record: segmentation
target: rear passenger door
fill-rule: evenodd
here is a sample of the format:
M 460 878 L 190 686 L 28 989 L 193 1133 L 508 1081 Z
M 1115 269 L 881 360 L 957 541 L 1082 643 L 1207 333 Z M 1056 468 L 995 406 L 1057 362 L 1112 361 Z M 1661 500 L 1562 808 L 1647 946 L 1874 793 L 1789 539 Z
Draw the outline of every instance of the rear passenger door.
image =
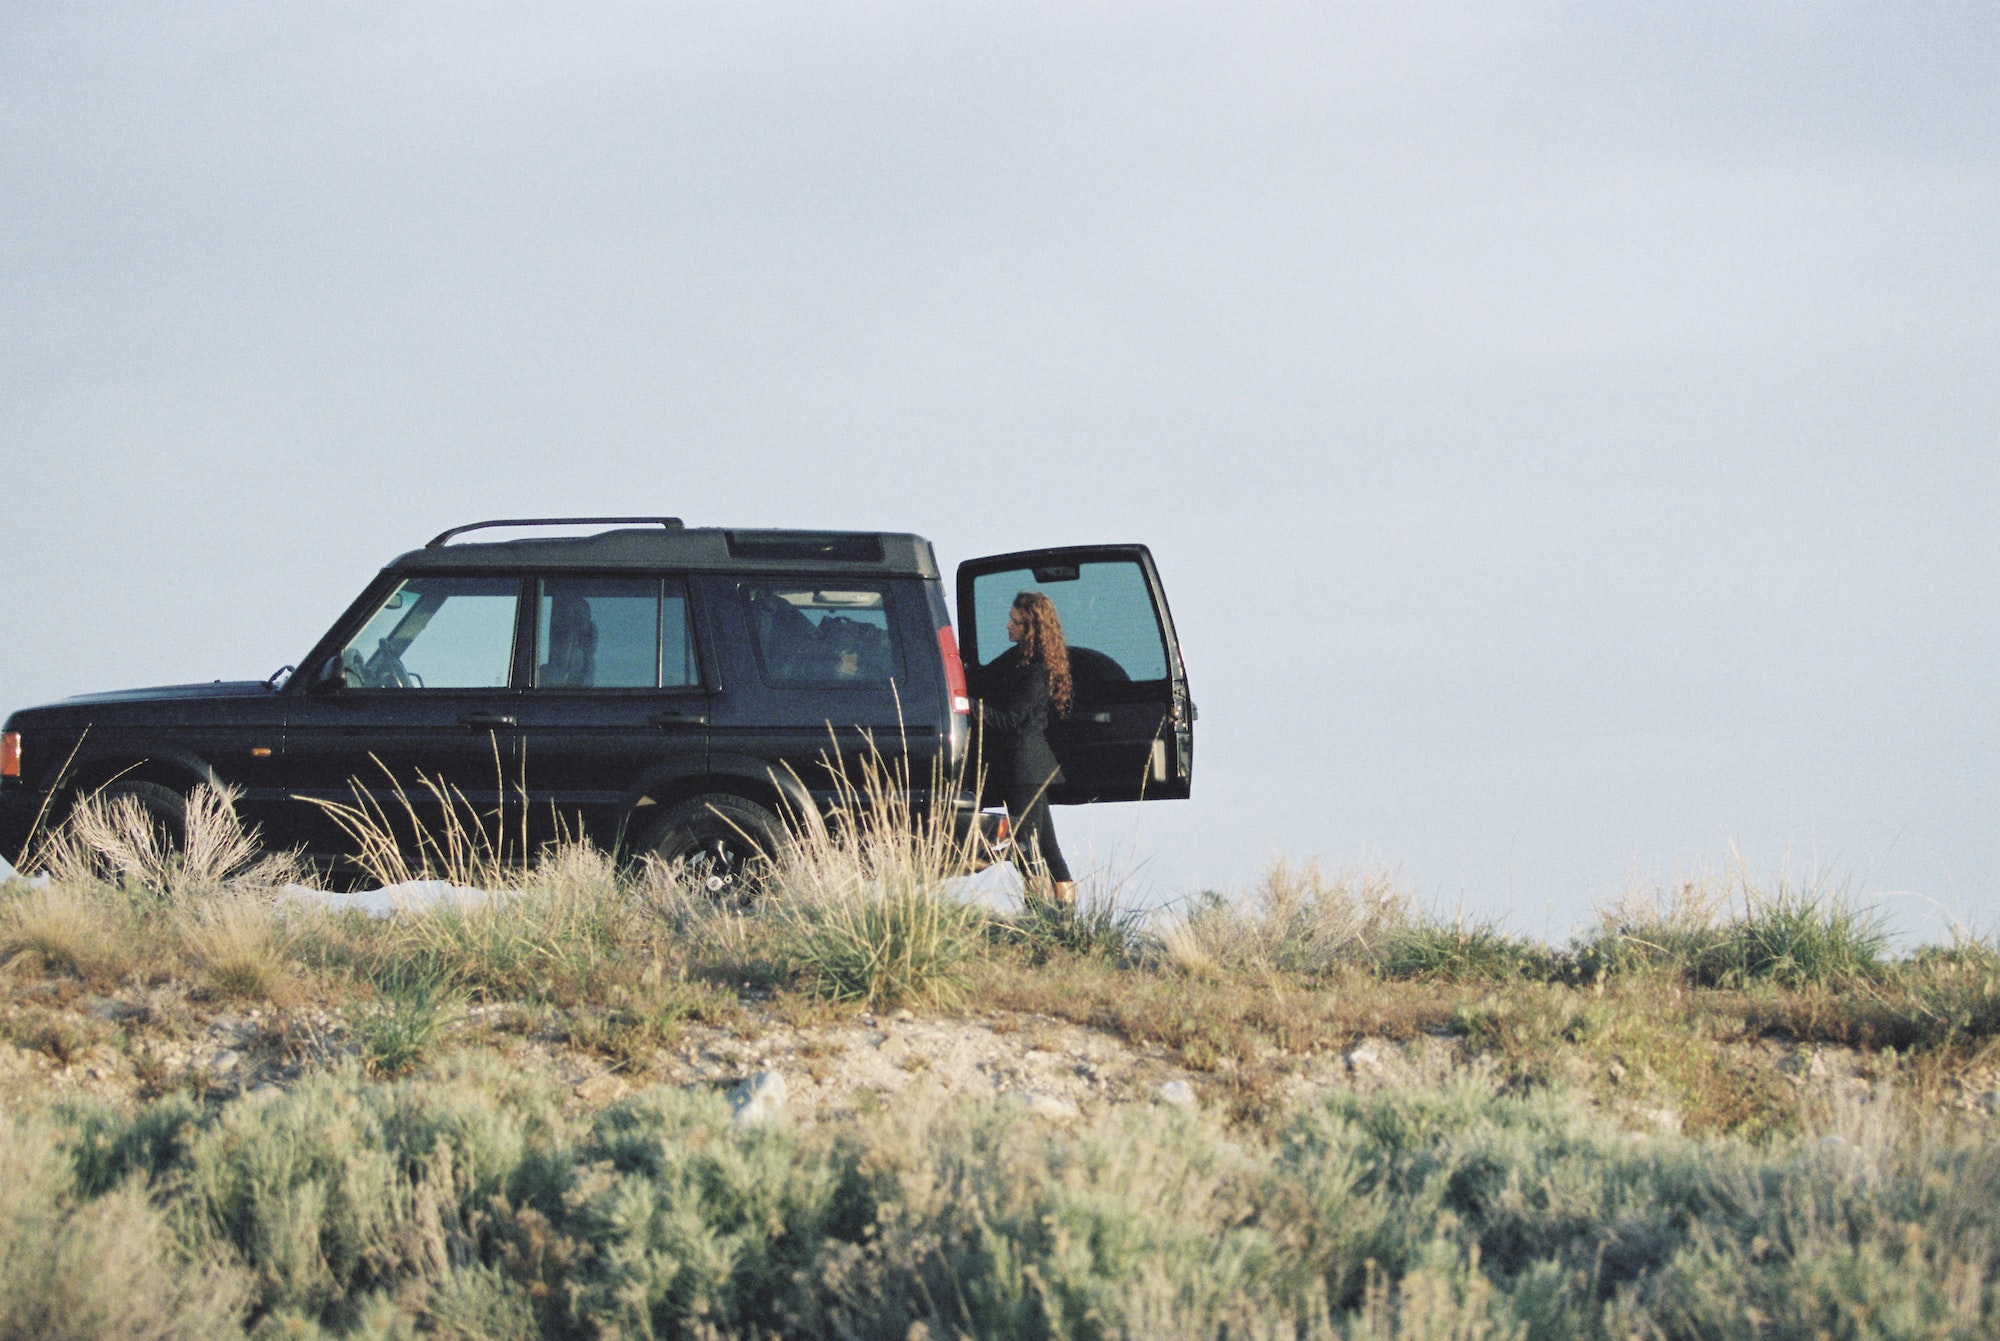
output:
M 1005 631 L 1013 599 L 1024 590 L 1045 593 L 1058 611 L 1069 652 L 1075 702 L 1068 716 L 1051 721 L 1049 737 L 1066 779 L 1049 794 L 1054 803 L 1185 798 L 1190 794 L 1195 712 L 1174 627 L 1154 560 L 1144 545 L 1102 545 L 1028 551 L 969 560 L 956 570 L 961 647 L 973 693 L 981 693 L 982 672 L 1011 647 Z
M 714 772 L 761 777 L 772 769 L 793 774 L 823 805 L 837 797 L 839 785 L 828 765 L 838 757 L 850 782 L 859 779 L 859 763 L 873 747 L 900 766 L 907 748 L 912 780 L 920 788 L 927 782 L 940 725 L 935 720 L 941 671 L 918 662 L 920 650 L 936 660 L 934 634 L 923 648 L 910 646 L 907 633 L 932 627 L 922 583 L 904 579 L 826 574 L 806 576 L 703 577 L 697 580 L 726 671 L 713 702 L 711 761 Z
M 618 841 L 628 807 L 642 789 L 676 777 L 702 774 L 707 765 L 709 697 L 693 630 L 686 584 L 680 576 L 549 574 L 531 581 L 528 667 L 517 711 L 530 843 L 585 836 L 606 849 Z

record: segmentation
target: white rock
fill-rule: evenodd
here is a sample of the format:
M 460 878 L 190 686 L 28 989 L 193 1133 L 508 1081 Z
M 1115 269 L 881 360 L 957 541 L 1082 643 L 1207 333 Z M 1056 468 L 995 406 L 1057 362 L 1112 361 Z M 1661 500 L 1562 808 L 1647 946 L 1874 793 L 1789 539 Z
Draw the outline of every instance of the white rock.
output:
M 1346 1060 L 1349 1070 L 1356 1071 L 1368 1070 L 1372 1071 L 1382 1069 L 1388 1060 L 1382 1045 L 1373 1040 L 1365 1040 L 1347 1053 Z
M 729 1100 L 734 1110 L 733 1119 L 738 1126 L 760 1125 L 774 1121 L 784 1114 L 788 1100 L 788 1089 L 782 1073 L 775 1070 L 765 1070 L 736 1085 L 729 1093 Z
M 1682 1115 L 1675 1109 L 1668 1107 L 1641 1109 L 1640 1115 L 1657 1130 L 1665 1134 L 1673 1135 L 1681 1133 L 1683 1122 Z
M 625 1081 L 611 1072 L 604 1072 L 585 1079 L 574 1087 L 574 1093 L 585 1102 L 602 1105 L 623 1095 L 627 1087 Z
M 241 1060 L 241 1054 L 234 1050 L 225 1049 L 217 1054 L 210 1064 L 215 1071 L 222 1072 L 233 1070 Z
M 1057 1096 L 1041 1092 L 1015 1091 L 1009 1097 L 1020 1105 L 1030 1114 L 1050 1121 L 1065 1122 L 1075 1120 L 1079 1115 L 1079 1111 L 1075 1105 Z
M 1816 1050 L 1794 1054 L 1781 1062 L 1780 1069 L 1787 1074 L 1804 1081 L 1826 1079 L 1831 1073 L 1831 1068 L 1823 1055 Z
M 1158 1095 L 1161 1101 L 1167 1104 L 1179 1107 L 1193 1107 L 1196 1103 L 1196 1095 L 1190 1083 L 1183 1079 L 1175 1079 L 1161 1084 L 1158 1088 Z

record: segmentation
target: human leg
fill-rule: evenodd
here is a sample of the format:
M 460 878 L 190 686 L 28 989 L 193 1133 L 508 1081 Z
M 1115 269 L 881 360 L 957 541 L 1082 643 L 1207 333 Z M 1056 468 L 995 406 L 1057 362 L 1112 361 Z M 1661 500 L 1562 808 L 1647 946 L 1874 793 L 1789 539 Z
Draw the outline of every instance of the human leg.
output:
M 1074 902 L 1074 883 L 1068 866 L 1059 846 L 1049 808 L 1040 788 L 1030 793 L 1009 795 L 1005 801 L 1012 817 L 1016 843 L 1037 876 L 1044 870 L 1053 885 L 1056 899 L 1065 903 Z

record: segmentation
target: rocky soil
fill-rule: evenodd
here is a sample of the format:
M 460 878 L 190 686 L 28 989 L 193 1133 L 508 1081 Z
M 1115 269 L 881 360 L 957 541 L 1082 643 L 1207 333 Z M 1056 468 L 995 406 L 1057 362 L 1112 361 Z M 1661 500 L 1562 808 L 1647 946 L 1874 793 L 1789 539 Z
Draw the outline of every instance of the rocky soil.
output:
M 573 1017 L 506 1004 L 470 1006 L 445 1027 L 433 1051 L 483 1046 L 568 1087 L 582 1106 L 597 1108 L 648 1084 L 699 1086 L 727 1090 L 745 1122 L 785 1116 L 808 1123 L 925 1090 L 1011 1102 L 1050 1120 L 1072 1120 L 1124 1102 L 1226 1106 L 1230 1075 L 1188 1069 L 1166 1049 L 1137 1047 L 1111 1034 L 1037 1015 L 991 1012 L 942 1017 L 904 1012 L 842 1015 L 815 1023 L 791 1023 L 767 1000 L 746 992 L 730 1025 L 688 1023 L 664 1046 L 612 1051 L 577 1045 Z M 16 988 L 9 1001 L 0 1051 L 0 1084 L 11 1090 L 115 1099 L 153 1097 L 176 1089 L 215 1099 L 280 1086 L 357 1056 L 353 1009 L 336 1005 L 228 1008 L 191 1000 L 171 986 L 96 996 L 55 981 Z M 1408 1043 L 1365 1038 L 1340 1051 L 1282 1059 L 1281 1097 L 1301 1097 L 1329 1088 L 1442 1083 L 1456 1073 L 1488 1066 L 1451 1037 L 1425 1037 Z M 1767 1040 L 1744 1046 L 1747 1054 L 1802 1089 L 1830 1095 L 1868 1089 L 1879 1069 L 1871 1058 L 1850 1051 Z M 1591 1086 L 1636 1129 L 1677 1130 L 1680 1116 L 1637 1080 L 1625 1091 L 1615 1063 L 1608 1085 Z M 2000 1113 L 2000 1077 L 1983 1073 L 1962 1082 L 1955 1106 L 1975 1112 Z

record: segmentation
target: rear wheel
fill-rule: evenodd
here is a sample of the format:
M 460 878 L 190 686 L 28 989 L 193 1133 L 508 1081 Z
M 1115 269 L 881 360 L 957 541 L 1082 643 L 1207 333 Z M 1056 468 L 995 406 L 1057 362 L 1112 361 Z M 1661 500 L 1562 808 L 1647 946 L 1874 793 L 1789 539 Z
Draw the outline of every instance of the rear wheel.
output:
M 667 808 L 636 846 L 636 851 L 679 865 L 687 879 L 720 900 L 742 896 L 768 870 L 783 835 L 777 816 L 763 806 L 732 794 L 702 794 Z

